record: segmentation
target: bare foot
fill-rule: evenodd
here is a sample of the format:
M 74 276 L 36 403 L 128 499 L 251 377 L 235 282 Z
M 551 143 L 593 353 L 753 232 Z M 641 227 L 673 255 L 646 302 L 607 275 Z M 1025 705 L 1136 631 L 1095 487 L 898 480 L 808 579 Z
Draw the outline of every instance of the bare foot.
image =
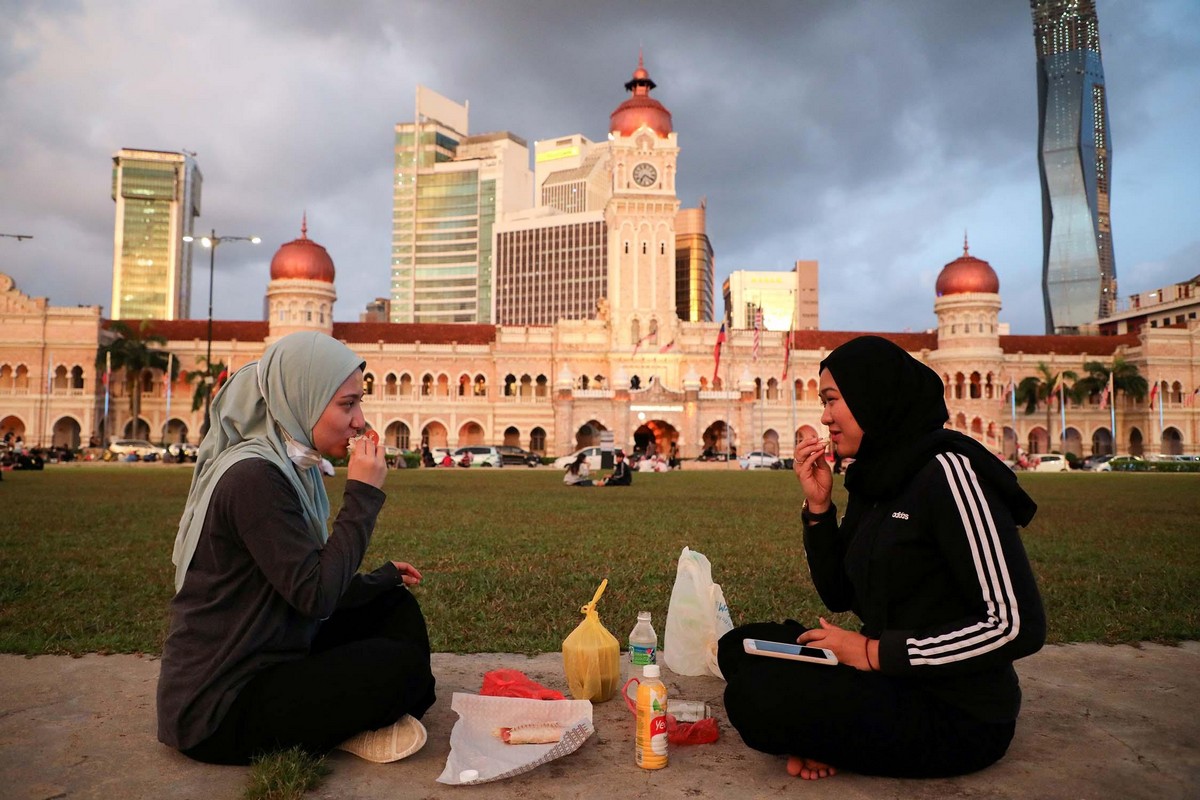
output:
M 799 777 L 806 780 L 817 780 L 838 774 L 835 768 L 825 763 L 810 759 L 793 756 L 789 756 L 787 760 L 787 772 L 794 777 Z

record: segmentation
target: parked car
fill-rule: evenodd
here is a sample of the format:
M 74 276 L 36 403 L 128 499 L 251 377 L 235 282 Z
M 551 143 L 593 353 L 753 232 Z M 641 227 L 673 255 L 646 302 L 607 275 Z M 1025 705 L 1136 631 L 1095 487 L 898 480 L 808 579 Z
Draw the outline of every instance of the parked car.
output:
M 1064 456 L 1057 454 L 1044 454 L 1037 457 L 1030 470 L 1036 472 L 1064 472 L 1069 470 L 1069 463 Z
M 1082 460 L 1080 468 L 1086 471 L 1094 471 L 1113 457 L 1111 454 L 1091 455 Z
M 1127 455 L 1114 457 L 1096 467 L 1094 471 L 1137 471 L 1141 469 L 1146 459 L 1138 456 Z
M 532 467 L 540 466 L 540 457 L 536 454 L 518 447 L 509 445 L 504 445 L 497 447 L 505 465 L 524 465 Z
M 556 459 L 553 463 L 554 467 L 560 470 L 565 469 L 573 462 L 580 452 L 586 453 L 586 459 L 590 470 L 599 470 L 601 467 L 601 448 L 596 446 L 581 449 L 568 455 L 562 456 Z
M 452 455 L 456 465 L 460 465 L 465 454 L 470 453 L 471 457 L 469 467 L 502 467 L 504 463 L 503 458 L 498 448 L 493 446 L 465 446 L 457 449 Z
M 161 460 L 167 451 L 163 448 L 157 446 L 146 440 L 129 439 L 113 440 L 106 449 L 118 460 L 125 460 L 132 454 L 137 456 L 138 460 Z
M 763 451 L 753 451 L 739 458 L 739 466 L 744 470 L 765 468 L 774 469 L 779 468 L 781 461 L 777 456 Z

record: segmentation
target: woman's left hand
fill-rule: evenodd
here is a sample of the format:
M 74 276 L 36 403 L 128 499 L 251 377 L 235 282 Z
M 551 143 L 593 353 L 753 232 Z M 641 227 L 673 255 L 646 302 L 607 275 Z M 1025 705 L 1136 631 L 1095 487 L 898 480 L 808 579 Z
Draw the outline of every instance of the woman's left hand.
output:
M 811 629 L 800 635 L 797 639 L 798 644 L 823 648 L 832 651 L 840 663 L 865 671 L 874 671 L 878 664 L 878 641 L 869 639 L 862 634 L 844 629 L 827 621 L 823 618 L 819 618 L 820 628 Z
M 394 561 L 392 562 L 397 569 L 404 586 L 416 586 L 421 582 L 422 576 L 419 570 L 415 567 L 407 562 Z

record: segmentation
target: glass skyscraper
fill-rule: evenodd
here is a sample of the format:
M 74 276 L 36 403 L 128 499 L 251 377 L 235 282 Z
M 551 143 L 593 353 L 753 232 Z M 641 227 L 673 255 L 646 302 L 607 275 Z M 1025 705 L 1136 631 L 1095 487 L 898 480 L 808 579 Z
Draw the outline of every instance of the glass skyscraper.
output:
M 191 271 L 192 244 L 182 240 L 193 233 L 193 219 L 200 214 L 201 175 L 193 158 L 185 153 L 122 149 L 113 158 L 112 197 L 116 204 L 113 269 L 112 319 L 139 319 L 172 320 L 190 317 Z
M 391 299 L 391 321 L 427 323 L 486 323 L 492 321 L 493 229 L 498 213 L 531 205 L 527 143 L 507 132 L 467 136 L 467 108 L 419 86 L 415 122 L 395 125 L 395 156 Z
M 1093 0 L 1031 0 L 1036 49 L 1039 110 L 1038 154 L 1043 206 L 1043 292 L 1047 333 L 1070 333 L 1113 312 L 1117 291 L 1110 216 L 1111 147 L 1097 17 Z

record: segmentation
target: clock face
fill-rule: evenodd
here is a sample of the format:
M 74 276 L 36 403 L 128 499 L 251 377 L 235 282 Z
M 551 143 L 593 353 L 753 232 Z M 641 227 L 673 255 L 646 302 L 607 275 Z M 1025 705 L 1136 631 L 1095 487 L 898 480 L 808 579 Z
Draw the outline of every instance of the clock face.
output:
M 657 171 L 653 165 L 647 162 L 641 162 L 634 166 L 632 173 L 633 180 L 638 185 L 642 187 L 648 187 L 653 185 L 657 179 Z

